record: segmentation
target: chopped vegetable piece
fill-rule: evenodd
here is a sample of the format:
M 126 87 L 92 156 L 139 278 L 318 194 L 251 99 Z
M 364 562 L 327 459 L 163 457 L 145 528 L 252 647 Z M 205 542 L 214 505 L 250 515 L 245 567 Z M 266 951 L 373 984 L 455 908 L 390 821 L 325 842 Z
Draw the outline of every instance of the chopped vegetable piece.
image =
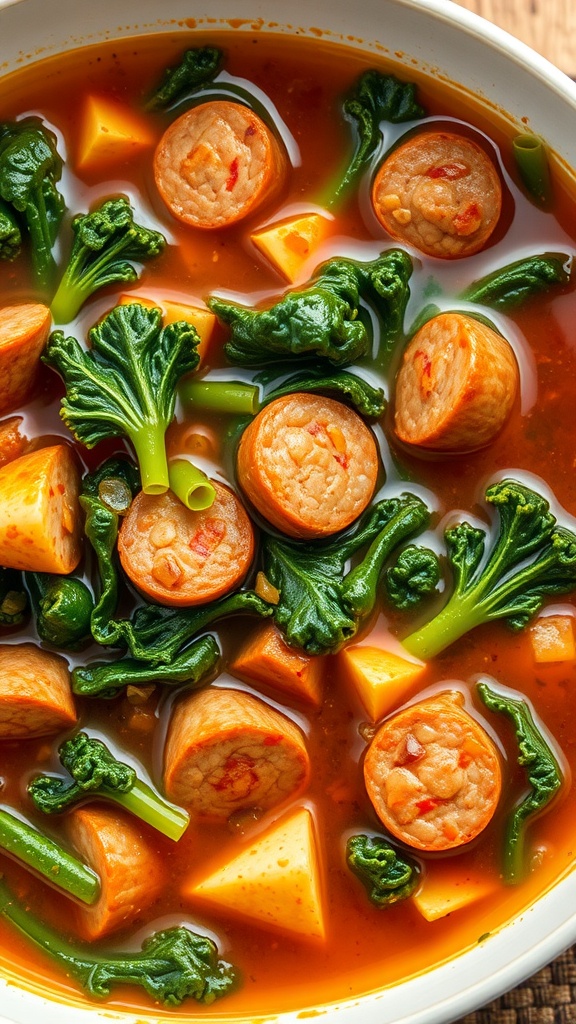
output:
M 407 545 L 399 554 L 394 564 L 387 569 L 384 575 L 385 590 L 387 598 L 393 606 L 401 610 L 406 610 L 420 604 L 422 600 L 435 592 L 441 577 L 441 571 L 438 556 L 430 549 L 415 545 Z
M 50 310 L 42 303 L 23 303 L 0 308 L 0 415 L 17 407 L 29 400 L 33 393 L 41 364 L 40 357 L 48 338 L 51 324 Z
M 270 261 L 273 265 L 290 283 L 294 283 L 300 275 L 303 268 L 329 233 L 331 221 L 316 212 L 278 223 L 251 234 L 251 239 L 254 244 Z
M 176 385 L 180 377 L 199 365 L 196 350 L 198 337 L 194 327 L 182 322 L 161 327 L 161 310 L 146 308 L 138 303 L 116 307 L 89 331 L 90 351 L 84 351 L 75 339 L 57 331 L 52 333 L 43 360 L 60 372 L 68 391 L 62 402 L 61 417 L 78 441 L 90 448 L 108 437 L 127 436 L 134 446 L 140 467 L 143 491 L 148 494 L 162 494 L 168 489 L 169 481 L 164 434 L 173 416 Z
M 326 372 L 319 368 L 312 368 L 293 374 L 266 392 L 262 404 L 268 404 L 276 399 L 295 392 L 327 392 L 344 401 L 348 401 L 362 417 L 377 419 L 383 416 L 386 408 L 386 402 L 383 389 L 373 387 L 362 377 L 345 370 Z
M 512 140 L 512 151 L 520 177 L 529 195 L 540 206 L 548 206 L 552 198 L 552 187 L 548 155 L 546 145 L 543 139 L 531 133 L 521 133 Z
M 572 259 L 568 254 L 558 253 L 545 253 L 526 257 L 511 263 L 488 274 L 469 285 L 460 295 L 462 299 L 506 312 L 511 311 L 523 305 L 529 298 L 548 291 L 554 287 L 567 285 L 571 279 Z
M 312 816 L 306 808 L 301 808 L 271 827 L 233 858 L 206 878 L 187 883 L 182 891 L 185 896 L 224 910 L 282 933 L 287 932 L 300 938 L 325 940 L 326 929 L 322 892 L 320 855 L 313 829 Z
M 360 880 L 367 890 L 370 901 L 379 909 L 387 907 L 407 899 L 419 885 L 419 872 L 416 863 L 407 858 L 402 858 L 394 847 L 381 837 L 359 834 L 349 837 L 346 847 L 346 859 L 348 867 Z
M 426 921 L 433 922 L 495 894 L 498 889 L 498 879 L 462 868 L 452 859 L 446 863 L 438 861 L 433 864 L 427 864 L 420 886 L 411 901 Z
M 352 646 L 348 645 L 339 652 L 338 660 L 342 667 L 344 676 L 349 679 L 355 689 L 362 704 L 372 721 L 377 721 L 408 697 L 427 669 L 423 663 L 409 661 L 392 651 L 370 645 Z
M 51 304 L 51 312 L 56 323 L 66 323 L 74 319 L 80 309 L 90 296 L 99 289 L 111 284 L 137 281 L 139 274 L 133 263 L 141 264 L 161 253 L 166 243 L 164 236 L 158 232 L 138 224 L 134 221 L 134 212 L 128 199 L 122 195 L 104 201 L 95 209 L 88 213 L 78 215 L 72 220 L 73 244 L 67 265 Z
M 269 688 L 318 707 L 321 703 L 325 665 L 320 657 L 308 655 L 287 645 L 273 622 L 263 622 L 241 647 L 228 667 L 229 671 L 242 680 Z
M 0 627 L 7 627 L 20 625 L 27 616 L 29 609 L 28 595 L 23 583 L 22 575 L 19 571 L 0 568 Z
M 176 842 L 187 828 L 189 817 L 183 809 L 169 803 L 138 777 L 134 769 L 114 756 L 102 741 L 80 732 L 60 746 L 59 753 L 62 765 L 72 777 L 68 780 L 54 776 L 40 775 L 33 779 L 28 786 L 28 793 L 36 808 L 46 814 L 59 813 L 79 802 L 88 799 L 110 799 Z
M 421 499 L 410 493 L 380 501 L 366 512 L 349 532 L 327 542 L 297 543 L 266 536 L 263 543 L 264 575 L 280 593 L 279 603 L 272 608 L 275 621 L 288 643 L 301 648 L 309 654 L 333 653 L 356 634 L 360 624 L 372 611 L 376 603 L 377 587 L 383 564 L 398 543 L 427 524 L 430 514 Z M 367 543 L 368 549 L 359 564 L 345 574 L 346 561 Z
M 57 187 L 62 171 L 62 160 L 58 153 L 54 134 L 36 117 L 26 117 L 16 122 L 0 124 L 0 199 L 20 215 L 26 228 L 30 243 L 31 257 L 37 284 L 44 291 L 49 290 L 56 268 L 52 250 L 65 208 L 64 200 Z
M 0 199 L 0 259 L 8 261 L 12 261 L 20 254 L 22 241 L 21 233 L 15 213 L 9 206 Z
M 572 616 L 558 614 L 539 617 L 530 628 L 530 637 L 535 663 L 541 664 L 576 661 L 576 646 L 574 634 L 574 621 Z
M 221 50 L 214 47 L 205 46 L 186 50 L 178 64 L 167 69 L 164 73 L 161 82 L 155 89 L 146 104 L 146 109 L 150 111 L 161 111 L 187 97 L 201 86 L 213 80 L 221 68 L 223 55 Z
M 488 533 L 464 521 L 446 529 L 445 536 L 449 560 L 454 576 L 454 589 L 446 604 L 434 618 L 403 640 L 404 647 L 414 656 L 424 660 L 435 656 L 470 630 L 483 623 L 503 618 L 512 630 L 521 630 L 541 608 L 547 595 L 568 593 L 576 588 L 576 534 L 557 523 L 546 499 L 518 481 L 505 479 L 489 487 L 485 495 L 486 501 L 495 506 L 499 515 L 498 534 L 484 557 Z
M 91 94 L 85 98 L 80 120 L 80 128 L 76 138 L 76 167 L 82 172 L 96 173 L 107 169 L 113 164 L 118 164 L 139 156 L 154 144 L 155 137 L 146 121 L 137 113 L 126 106 L 106 96 Z
M 70 684 L 70 675 L 67 663 L 61 656 L 42 649 L 31 643 L 0 644 L 0 739 L 26 738 L 56 734 L 75 725 L 77 716 Z
M 158 682 L 167 685 L 185 682 L 195 686 L 205 682 L 207 676 L 211 675 L 220 659 L 220 652 L 217 641 L 209 635 L 196 640 L 180 654 L 173 658 L 168 664 L 152 667 L 135 659 L 126 658 L 107 662 L 93 662 L 86 666 L 72 669 L 72 691 L 78 695 L 96 698 L 114 698 L 124 689 L 149 683 Z
M 52 839 L 6 809 L 0 809 L 0 848 L 8 854 L 25 864 L 34 872 L 59 890 L 76 898 L 87 904 L 94 904 L 99 897 L 100 885 L 98 875 Z
M 304 737 L 300 729 L 286 716 L 250 694 L 239 690 L 209 687 L 185 696 L 177 705 L 170 723 L 165 748 L 164 782 L 167 793 L 198 817 L 222 821 L 243 807 L 264 810 L 282 804 L 300 794 L 309 782 L 310 764 Z
M 153 934 L 144 941 L 141 951 L 103 954 L 95 954 L 93 945 L 73 946 L 31 914 L 29 907 L 19 903 L 11 893 L 4 881 L 0 878 L 0 914 L 25 936 L 53 959 L 67 977 L 72 976 L 93 998 L 106 998 L 115 984 L 139 984 L 151 998 L 169 1007 L 178 1006 L 187 996 L 209 1004 L 229 990 L 236 980 L 236 971 L 227 963 L 217 959 L 217 950 L 211 939 L 197 934 L 185 927 L 174 927 Z
M 518 763 L 526 768 L 527 778 L 531 788 L 529 794 L 522 799 L 508 818 L 505 838 L 503 868 L 504 880 L 509 884 L 519 884 L 526 875 L 525 850 L 525 839 L 528 820 L 541 813 L 557 795 L 562 787 L 564 779 L 559 763 L 549 743 L 534 719 L 529 704 L 523 699 L 494 691 L 486 680 L 477 683 L 477 690 L 483 702 L 489 710 L 506 715 L 514 724 L 518 746 Z
M 52 576 L 42 573 L 26 573 L 26 580 L 36 617 L 36 629 L 41 640 L 54 646 L 68 650 L 74 650 L 83 645 L 91 635 L 90 628 L 94 602 L 91 592 L 83 581 L 72 577 Z
M 37 449 L 21 456 L 0 467 L 0 505 L 2 512 L 0 523 L 0 564 L 11 568 L 50 573 L 67 574 L 75 570 L 81 558 L 81 520 L 78 500 L 80 483 L 74 455 L 67 444 Z
M 169 463 L 169 474 L 170 490 L 191 512 L 202 512 L 212 507 L 217 497 L 217 491 L 205 473 L 194 465 L 188 458 L 174 458 Z

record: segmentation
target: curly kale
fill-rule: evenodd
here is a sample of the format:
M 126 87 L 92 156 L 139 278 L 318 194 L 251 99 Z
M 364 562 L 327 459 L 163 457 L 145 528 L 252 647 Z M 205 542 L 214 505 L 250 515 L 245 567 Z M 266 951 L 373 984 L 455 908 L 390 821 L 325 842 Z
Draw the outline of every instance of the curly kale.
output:
M 60 745 L 59 752 L 62 765 L 68 772 L 71 778 L 65 779 L 48 775 L 38 775 L 28 785 L 28 793 L 36 808 L 46 814 L 59 813 L 81 801 L 91 798 L 112 800 L 173 840 L 179 839 L 188 825 L 189 816 L 184 810 L 169 803 L 150 787 L 139 779 L 134 768 L 116 758 L 101 740 L 90 737 L 84 732 L 80 732 Z
M 522 629 L 543 605 L 546 596 L 565 594 L 576 589 L 576 534 L 567 528 L 559 526 L 545 498 L 518 481 L 505 479 L 487 488 L 486 501 L 497 508 L 499 519 L 497 535 L 491 544 L 487 531 L 462 522 L 447 529 L 445 535 L 448 557 L 454 580 L 453 590 L 446 604 L 433 619 L 402 641 L 411 654 L 423 660 L 435 656 L 467 632 L 483 623 L 503 618 L 514 631 Z
M 414 545 L 407 545 L 399 554 L 394 564 L 385 571 L 384 578 L 384 584 L 386 595 L 390 603 L 399 610 L 405 610 L 415 607 L 426 597 L 435 591 L 441 578 L 440 562 L 435 552 L 430 549 Z
M 181 376 L 197 367 L 200 358 L 196 350 L 200 339 L 194 327 L 183 321 L 162 326 L 162 312 L 136 302 L 117 306 L 89 331 L 90 350 L 83 350 L 74 337 L 66 337 L 62 331 L 53 331 L 42 359 L 60 373 L 66 386 L 66 395 L 62 401 L 61 417 L 76 439 L 90 449 L 104 439 L 125 436 L 132 442 L 139 462 L 143 490 L 147 493 L 162 493 L 168 489 L 169 481 L 164 434 L 174 414 L 176 384 Z
M 38 286 L 45 290 L 49 289 L 56 269 L 52 250 L 65 208 L 64 200 L 57 187 L 62 171 L 62 160 L 58 153 L 55 135 L 36 117 L 28 117 L 19 121 L 0 124 L 0 200 L 13 209 L 25 228 L 29 239 L 32 263 Z
M 481 304 L 506 312 L 517 308 L 533 296 L 544 293 L 553 287 L 567 285 L 571 277 L 571 257 L 561 253 L 544 253 L 523 258 L 496 270 L 469 285 L 460 295 L 461 299 Z
M 168 663 L 152 666 L 148 663 L 131 658 L 125 658 L 108 662 L 94 662 L 84 667 L 76 667 L 72 672 L 72 684 L 73 692 L 82 696 L 107 699 L 115 697 L 125 688 L 130 685 L 147 685 L 151 683 L 173 684 L 184 683 L 195 686 L 205 681 L 207 676 L 214 671 L 220 659 L 220 652 L 217 642 L 210 634 L 198 639 Z
M 0 200 L 0 259 L 8 261 L 14 260 L 20 253 L 22 244 L 22 234 L 15 213 L 7 204 Z
M 139 273 L 132 263 L 140 264 L 160 254 L 166 245 L 165 237 L 161 233 L 136 223 L 134 219 L 134 212 L 127 198 L 120 196 L 105 200 L 98 208 L 86 214 L 79 214 L 71 221 L 74 238 L 68 263 L 51 304 L 52 317 L 56 323 L 65 323 L 74 319 L 84 302 L 96 291 L 104 286 L 121 282 L 130 284 L 138 280 Z
M 201 86 L 213 81 L 221 68 L 223 56 L 222 51 L 214 47 L 206 46 L 186 50 L 177 64 L 165 70 L 161 82 L 155 89 L 145 105 L 145 109 L 154 112 L 163 110 L 192 94 Z
M 237 971 L 228 963 L 218 959 L 217 948 L 211 939 L 193 932 L 185 926 L 173 927 L 153 934 L 145 940 L 140 951 L 98 952 L 93 945 L 73 945 L 64 940 L 60 932 L 54 931 L 32 914 L 28 905 L 20 904 L 11 893 L 4 881 L 0 878 L 0 914 L 53 960 L 68 978 L 72 978 L 81 985 L 90 996 L 101 999 L 109 996 L 113 986 L 126 984 L 141 986 L 151 998 L 167 1007 L 179 1006 L 187 997 L 208 1005 L 232 989 L 237 980 Z
M 370 900 L 379 910 L 404 900 L 411 896 L 419 884 L 419 872 L 416 863 L 405 857 L 401 857 L 396 849 L 381 837 L 360 834 L 349 837 L 346 847 L 346 859 L 348 867 L 360 880 L 367 890 Z
M 382 351 L 387 351 L 402 330 L 404 314 L 410 293 L 408 283 L 412 270 L 412 260 L 402 250 L 392 249 L 382 253 L 377 259 L 365 263 L 344 258 L 334 258 L 321 265 L 306 288 L 289 291 L 274 305 L 266 309 L 253 309 L 214 296 L 208 299 L 208 307 L 232 332 L 225 346 L 226 357 L 231 363 L 244 366 L 265 365 L 285 360 L 290 356 L 308 359 L 320 357 L 335 366 L 345 366 L 368 354 L 371 344 L 371 334 L 363 316 L 362 301 L 372 303 L 380 321 Z
M 428 525 L 429 512 L 422 500 L 413 494 L 404 494 L 399 497 L 378 501 L 349 532 L 327 542 L 295 542 L 268 536 L 263 540 L 263 562 L 265 578 L 279 591 L 279 602 L 273 608 L 274 619 L 289 644 L 302 648 L 309 654 L 323 654 L 336 651 L 357 632 L 360 624 L 372 611 L 376 603 L 378 581 L 384 564 L 394 548 L 406 537 Z M 346 561 L 366 544 L 367 550 L 359 564 L 345 573 Z

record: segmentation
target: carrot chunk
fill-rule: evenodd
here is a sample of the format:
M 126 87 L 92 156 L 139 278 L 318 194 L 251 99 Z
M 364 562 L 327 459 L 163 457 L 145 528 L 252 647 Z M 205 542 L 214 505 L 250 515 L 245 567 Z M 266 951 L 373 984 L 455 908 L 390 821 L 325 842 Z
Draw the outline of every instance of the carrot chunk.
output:
M 264 622 L 242 647 L 229 666 L 229 670 L 232 674 L 245 681 L 266 686 L 305 701 L 315 706 L 320 706 L 322 695 L 322 680 L 324 661 L 319 657 L 311 656 L 288 646 L 284 641 L 280 633 L 272 623 Z
M 48 338 L 51 322 L 50 310 L 45 305 L 38 303 L 25 303 L 0 309 L 0 415 L 17 407 L 28 399 L 34 387 L 40 362 L 40 356 Z
M 154 144 L 154 137 L 148 124 L 137 114 L 128 110 L 125 105 L 121 105 L 103 96 L 91 95 L 86 99 L 79 131 L 76 162 L 78 169 L 93 171 L 129 159 Z

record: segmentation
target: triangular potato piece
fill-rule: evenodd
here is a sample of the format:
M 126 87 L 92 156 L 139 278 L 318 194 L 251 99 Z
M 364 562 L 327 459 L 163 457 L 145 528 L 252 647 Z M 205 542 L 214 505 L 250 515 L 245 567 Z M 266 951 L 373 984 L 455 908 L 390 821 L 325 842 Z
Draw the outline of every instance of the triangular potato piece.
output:
M 325 939 L 325 930 L 319 857 L 314 835 L 312 815 L 306 808 L 301 808 L 274 825 L 233 859 L 200 882 L 184 890 L 185 895 L 194 897 L 271 928 L 317 939 Z

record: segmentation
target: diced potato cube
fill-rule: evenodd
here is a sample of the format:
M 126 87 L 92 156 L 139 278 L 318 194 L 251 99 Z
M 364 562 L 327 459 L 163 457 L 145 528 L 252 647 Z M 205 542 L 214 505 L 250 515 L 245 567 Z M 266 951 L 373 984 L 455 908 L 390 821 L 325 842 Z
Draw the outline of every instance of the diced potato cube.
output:
M 345 648 L 339 653 L 338 658 L 347 676 L 352 683 L 366 711 L 373 721 L 377 721 L 401 702 L 408 696 L 412 687 L 426 670 L 426 664 L 407 660 L 397 654 L 379 647 L 369 646 L 353 646 Z
M 447 868 L 440 864 L 435 864 L 429 866 L 421 886 L 411 898 L 417 909 L 427 921 L 433 922 L 492 894 L 499 888 L 498 878 L 490 878 L 460 869 L 451 861 Z
M 252 242 L 285 278 L 292 283 L 297 279 L 304 265 L 328 234 L 330 222 L 319 214 L 313 213 L 295 219 L 268 227 L 251 235 Z
M 144 149 L 152 146 L 155 140 L 152 130 L 143 118 L 107 97 L 91 95 L 86 98 L 80 127 L 76 163 L 79 170 L 93 170 L 129 159 Z
M 270 928 L 308 938 L 325 939 L 325 930 L 320 861 L 314 833 L 311 813 L 304 807 L 274 825 L 233 859 L 199 882 L 189 883 L 184 886 L 183 894 Z
M 540 664 L 576 660 L 576 649 L 573 619 L 571 615 L 554 614 L 556 615 L 540 616 L 530 628 L 530 637 L 533 651 L 534 661 Z
M 170 299 L 154 299 L 137 294 L 123 293 L 118 300 L 118 304 L 126 304 L 138 302 L 147 307 L 156 307 L 162 309 L 164 325 L 182 320 L 192 324 L 197 330 L 200 340 L 197 350 L 201 363 L 205 359 L 216 322 L 216 316 L 205 308 L 194 306 Z
M 286 645 L 280 633 L 272 623 L 266 622 L 257 629 L 229 666 L 229 670 L 232 674 L 245 681 L 272 687 L 316 706 L 320 705 L 322 697 L 323 660 L 319 656 L 314 657 Z

